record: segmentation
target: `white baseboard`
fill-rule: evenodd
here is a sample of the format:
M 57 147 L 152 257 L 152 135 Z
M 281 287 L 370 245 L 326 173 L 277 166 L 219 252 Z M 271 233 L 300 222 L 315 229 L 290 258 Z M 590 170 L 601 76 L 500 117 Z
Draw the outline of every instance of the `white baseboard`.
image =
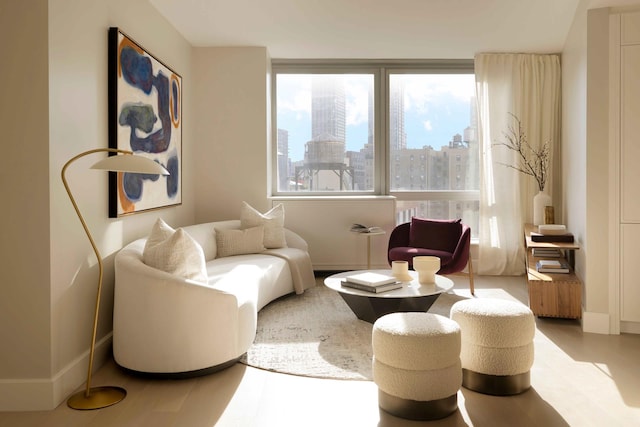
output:
M 53 410 L 82 385 L 86 382 L 89 353 L 89 349 L 86 352 L 70 363 L 51 378 L 7 379 L 0 379 L 0 396 L 4 396 L 0 400 L 0 411 L 42 411 Z M 110 333 L 96 344 L 94 358 L 94 371 L 103 365 L 112 355 L 112 333 Z
M 620 321 L 620 326 L 621 332 L 625 333 L 640 334 L 640 323 L 638 322 L 634 322 L 622 321 L 621 323 Z
M 610 318 L 609 314 L 605 313 L 587 312 L 583 312 L 582 319 L 582 328 L 583 332 L 603 334 L 610 334 Z

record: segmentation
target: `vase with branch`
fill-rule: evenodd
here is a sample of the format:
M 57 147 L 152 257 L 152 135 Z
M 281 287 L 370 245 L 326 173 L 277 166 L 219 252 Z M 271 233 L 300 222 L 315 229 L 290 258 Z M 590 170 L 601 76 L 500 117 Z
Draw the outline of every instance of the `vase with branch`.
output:
M 517 154 L 517 162 L 513 164 L 502 163 L 503 165 L 534 178 L 536 182 L 539 191 L 533 199 L 534 209 L 533 221 L 534 225 L 544 224 L 544 213 L 546 206 L 552 205 L 551 197 L 545 192 L 545 186 L 547 181 L 550 162 L 550 141 L 546 141 L 538 148 L 533 147 L 528 141 L 527 137 L 523 129 L 522 122 L 515 114 L 509 113 L 516 123 L 509 125 L 507 132 L 503 132 L 504 137 L 504 141 L 493 144 L 505 147 Z

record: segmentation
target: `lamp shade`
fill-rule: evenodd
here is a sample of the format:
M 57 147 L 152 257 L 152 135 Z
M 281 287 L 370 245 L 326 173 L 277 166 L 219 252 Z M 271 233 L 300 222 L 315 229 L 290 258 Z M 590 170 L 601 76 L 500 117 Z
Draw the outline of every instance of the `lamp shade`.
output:
M 170 173 L 159 163 L 145 157 L 131 154 L 123 154 L 121 155 L 117 155 L 109 156 L 99 161 L 92 166 L 91 169 L 95 169 L 121 172 L 140 173 L 160 175 L 169 175 Z

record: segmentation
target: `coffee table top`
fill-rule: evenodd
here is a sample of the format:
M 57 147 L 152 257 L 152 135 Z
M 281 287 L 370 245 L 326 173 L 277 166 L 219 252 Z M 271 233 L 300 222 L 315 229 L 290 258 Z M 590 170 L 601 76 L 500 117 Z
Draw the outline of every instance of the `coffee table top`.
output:
M 382 274 L 392 275 L 391 269 L 387 270 L 362 270 L 341 272 L 327 277 L 323 282 L 326 286 L 340 293 L 361 296 L 380 298 L 405 298 L 420 297 L 439 294 L 446 292 L 452 289 L 454 284 L 452 280 L 440 275 L 436 275 L 436 284 L 422 285 L 418 282 L 418 276 L 417 272 L 410 270 L 409 273 L 414 279 L 409 282 L 403 282 L 402 288 L 376 293 L 361 290 L 342 286 L 342 281 L 348 276 L 369 271 Z

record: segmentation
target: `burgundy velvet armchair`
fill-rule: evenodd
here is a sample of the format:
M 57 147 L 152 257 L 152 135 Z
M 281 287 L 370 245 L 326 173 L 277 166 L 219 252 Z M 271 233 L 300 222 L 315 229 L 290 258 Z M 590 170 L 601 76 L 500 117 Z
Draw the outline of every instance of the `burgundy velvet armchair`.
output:
M 413 217 L 411 221 L 397 226 L 390 235 L 388 247 L 388 263 L 399 260 L 408 261 L 409 268 L 413 268 L 412 261 L 414 256 L 437 256 L 441 261 L 441 267 L 437 274 L 445 275 L 460 272 L 468 265 L 468 271 L 471 294 L 474 294 L 473 270 L 470 254 L 470 241 L 471 229 L 459 220 L 439 220 L 425 219 Z

